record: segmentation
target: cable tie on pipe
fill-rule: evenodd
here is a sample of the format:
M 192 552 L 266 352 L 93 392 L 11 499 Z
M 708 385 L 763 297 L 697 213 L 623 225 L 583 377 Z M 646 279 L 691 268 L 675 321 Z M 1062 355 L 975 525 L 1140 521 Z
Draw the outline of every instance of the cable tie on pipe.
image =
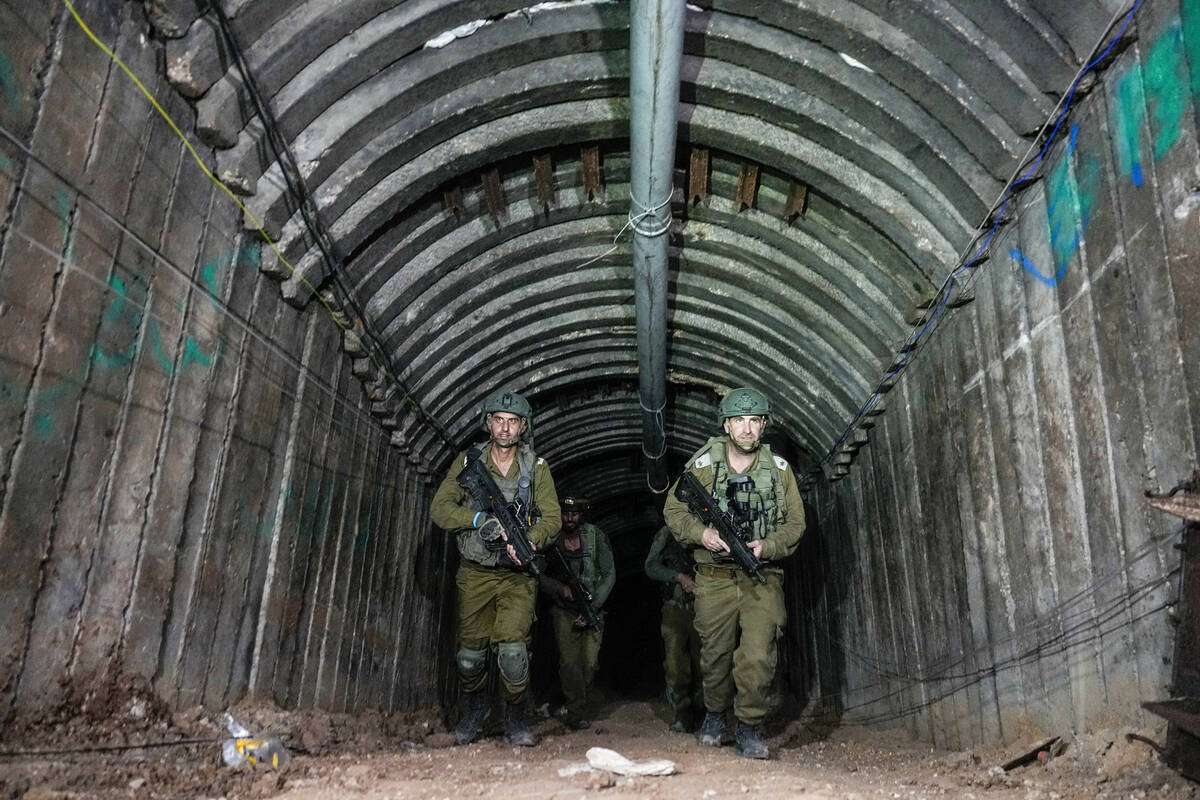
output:
M 673 197 L 673 190 L 668 195 L 665 200 L 652 207 L 644 205 L 630 193 L 631 208 L 628 217 L 628 224 L 635 232 L 648 237 L 656 237 L 665 233 L 669 230 L 673 220 L 669 213 L 665 219 L 660 219 L 657 212 L 669 205 Z M 652 227 L 642 227 L 642 222 L 647 217 L 653 217 L 656 224 Z
M 662 415 L 661 414 L 665 406 L 665 399 L 663 402 L 658 408 L 651 408 L 646 406 L 642 401 L 640 395 L 638 398 L 639 405 L 643 411 L 650 413 Z

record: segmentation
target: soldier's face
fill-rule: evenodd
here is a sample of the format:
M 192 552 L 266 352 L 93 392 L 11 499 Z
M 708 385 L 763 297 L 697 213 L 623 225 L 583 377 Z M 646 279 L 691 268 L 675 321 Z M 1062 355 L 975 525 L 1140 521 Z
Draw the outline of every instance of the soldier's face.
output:
M 492 442 L 501 447 L 512 447 L 519 443 L 521 435 L 525 432 L 527 426 L 523 418 L 508 412 L 494 412 L 488 415 L 487 422 Z
M 581 512 L 577 511 L 562 511 L 562 528 L 567 531 L 573 531 L 577 529 L 581 521 Z
M 744 415 L 727 418 L 723 424 L 724 430 L 738 451 L 748 454 L 754 452 L 759 448 L 761 436 L 766 424 L 766 418 L 758 415 Z

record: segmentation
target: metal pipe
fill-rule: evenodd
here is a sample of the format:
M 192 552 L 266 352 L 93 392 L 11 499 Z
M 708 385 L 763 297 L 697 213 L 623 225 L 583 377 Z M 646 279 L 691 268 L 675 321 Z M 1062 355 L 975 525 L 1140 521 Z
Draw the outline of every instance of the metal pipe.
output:
M 639 397 L 643 418 L 643 446 L 649 487 L 656 493 L 664 493 L 669 485 L 665 461 L 665 430 L 662 418 L 665 399 L 667 331 L 667 283 L 668 251 L 684 25 L 685 0 L 632 0 L 630 8 L 631 56 L 630 90 L 631 200 L 629 218 L 633 233 L 632 253 L 635 289 L 639 383 Z

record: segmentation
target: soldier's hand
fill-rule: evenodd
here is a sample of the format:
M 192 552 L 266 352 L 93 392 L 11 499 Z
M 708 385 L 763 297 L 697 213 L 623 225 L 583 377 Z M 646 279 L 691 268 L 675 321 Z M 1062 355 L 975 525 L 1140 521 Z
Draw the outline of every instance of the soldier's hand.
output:
M 505 548 L 508 556 L 513 563 L 518 566 L 522 566 L 522 562 L 517 555 L 514 546 L 511 544 L 507 544 Z M 502 541 L 506 543 L 508 542 L 508 535 L 502 528 L 500 534 Z M 531 540 L 530 545 L 530 549 L 536 552 L 536 545 Z
M 694 579 L 689 573 L 679 573 L 677 576 L 677 581 L 686 593 L 691 593 L 694 591 L 695 583 Z
M 762 540 L 754 540 L 747 543 L 747 545 L 755 557 L 761 560 L 761 556 L 764 543 Z
M 477 529 L 482 540 L 487 543 L 497 542 L 501 540 L 507 540 L 504 529 L 498 519 L 488 514 Z
M 711 552 L 716 553 L 723 552 L 729 552 L 729 547 L 721 538 L 719 533 L 715 528 L 707 527 L 702 531 L 702 543 L 705 548 Z

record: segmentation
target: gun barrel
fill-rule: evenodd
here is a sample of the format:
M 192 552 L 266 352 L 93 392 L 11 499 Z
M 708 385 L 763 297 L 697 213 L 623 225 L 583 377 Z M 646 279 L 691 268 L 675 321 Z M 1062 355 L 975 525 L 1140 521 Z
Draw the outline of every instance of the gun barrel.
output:
M 761 584 L 767 583 L 762 568 L 762 564 L 749 548 L 742 536 L 739 528 L 728 514 L 720 510 L 714 498 L 691 472 L 684 471 L 678 483 L 675 494 L 677 499 L 687 504 L 690 510 L 707 525 L 715 529 L 729 549 L 734 560 L 752 579 Z

